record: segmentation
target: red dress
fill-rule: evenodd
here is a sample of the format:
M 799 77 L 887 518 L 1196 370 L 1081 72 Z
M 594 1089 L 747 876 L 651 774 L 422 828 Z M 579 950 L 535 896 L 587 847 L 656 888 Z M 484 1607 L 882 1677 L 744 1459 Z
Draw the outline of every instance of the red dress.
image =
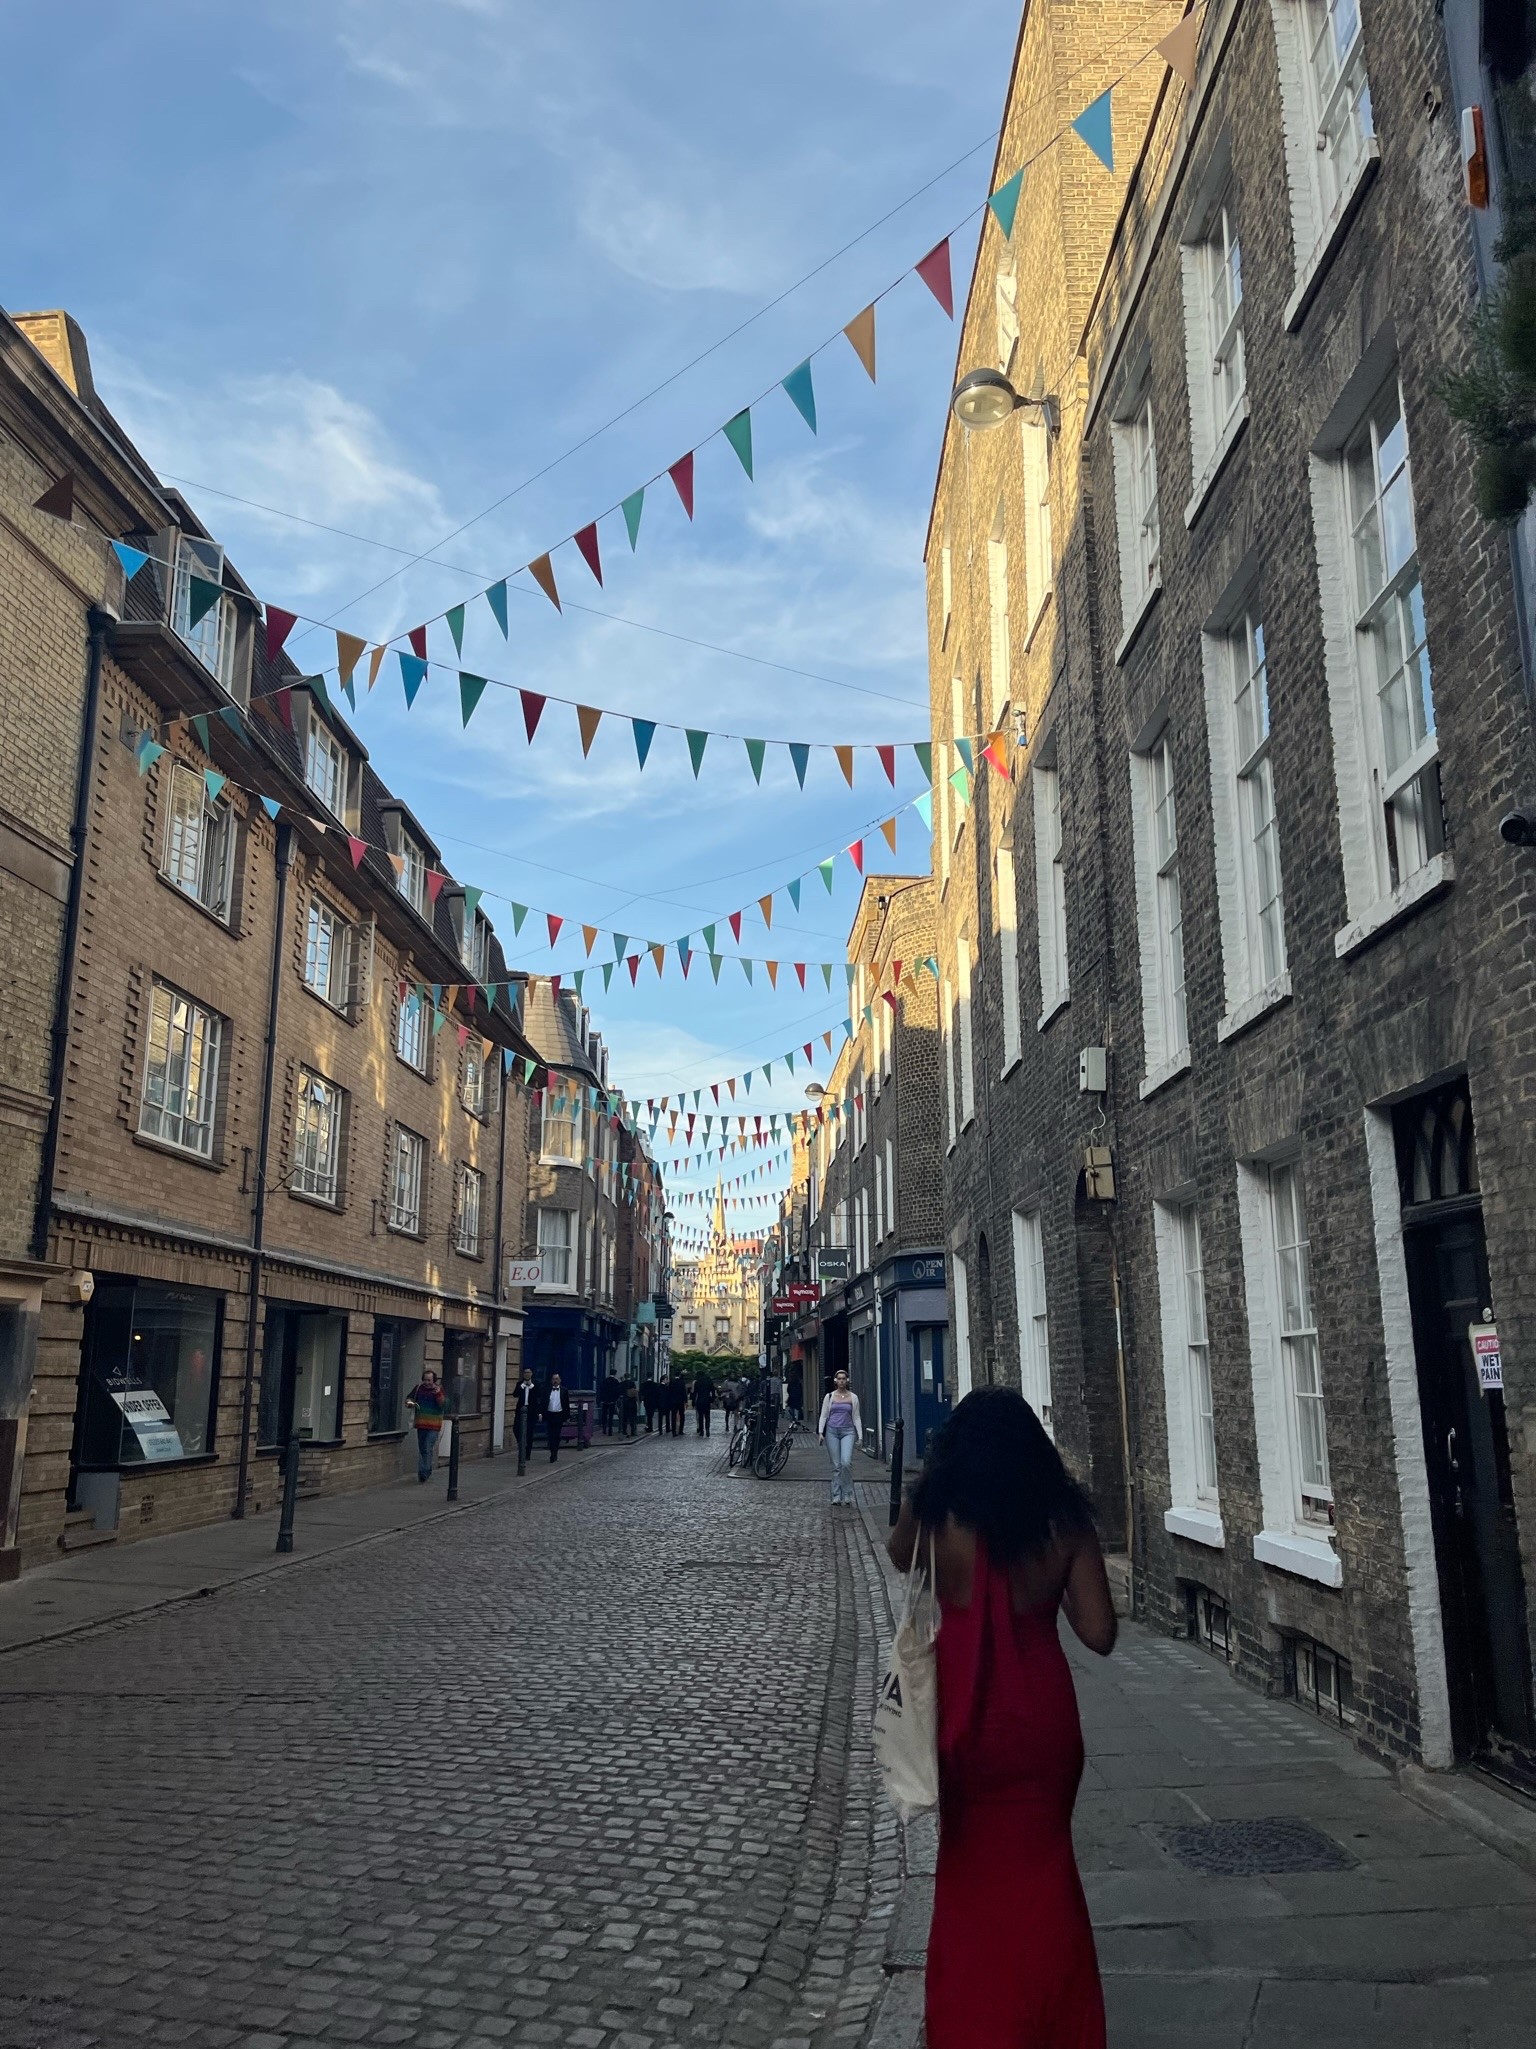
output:
M 994 1568 L 978 1539 L 972 1599 L 965 1609 L 944 1605 L 937 1643 L 940 1775 L 940 1837 L 926 1980 L 927 2049 L 1105 2049 L 1105 2017 L 1093 1935 L 1073 1849 L 1070 1820 L 1083 1765 L 1083 1743 L 1072 1676 L 1058 1636 L 1056 1600 L 1015 1614 L 1007 1571 Z

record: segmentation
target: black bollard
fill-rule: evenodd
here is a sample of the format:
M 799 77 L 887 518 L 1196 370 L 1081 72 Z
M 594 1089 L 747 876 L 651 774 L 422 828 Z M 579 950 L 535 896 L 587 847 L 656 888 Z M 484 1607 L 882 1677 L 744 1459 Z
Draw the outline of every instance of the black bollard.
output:
M 283 1474 L 283 1491 L 279 1527 L 275 1548 L 277 1554 L 291 1553 L 295 1547 L 293 1534 L 300 1459 L 300 1440 L 296 1435 L 291 1437 L 284 1453 Z
M 451 1423 L 451 1436 L 449 1452 L 446 1499 L 449 1504 L 458 1500 L 458 1488 L 461 1439 L 461 1426 L 458 1418 L 452 1418 Z
M 895 1421 L 891 1454 L 891 1473 L 889 1515 L 890 1526 L 894 1527 L 900 1516 L 903 1472 L 904 1432 L 904 1419 L 899 1417 Z
M 529 1454 L 529 1440 L 532 1402 L 525 1402 L 518 1413 L 515 1432 L 517 1440 L 517 1473 L 520 1477 L 525 1473 Z

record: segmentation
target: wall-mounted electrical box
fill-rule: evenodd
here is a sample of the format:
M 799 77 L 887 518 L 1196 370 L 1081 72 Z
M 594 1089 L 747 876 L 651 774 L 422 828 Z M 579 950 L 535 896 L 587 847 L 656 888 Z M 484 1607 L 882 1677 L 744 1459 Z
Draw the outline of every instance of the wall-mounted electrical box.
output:
M 1107 1049 L 1102 1046 L 1091 1046 L 1080 1049 L 1079 1091 L 1103 1094 L 1107 1092 Z

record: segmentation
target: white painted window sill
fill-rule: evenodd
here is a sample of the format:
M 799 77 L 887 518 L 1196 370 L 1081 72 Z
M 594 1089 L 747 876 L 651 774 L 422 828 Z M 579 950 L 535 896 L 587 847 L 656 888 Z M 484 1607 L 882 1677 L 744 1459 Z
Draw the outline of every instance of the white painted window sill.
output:
M 1191 1052 L 1187 1047 L 1171 1059 L 1146 1074 L 1139 1085 L 1139 1098 L 1144 1101 L 1177 1077 L 1191 1069 Z
M 1044 1032 L 1059 1014 L 1067 1008 L 1070 1000 L 1070 992 L 1064 992 L 1053 1001 L 1037 1018 L 1036 1026 L 1037 1032 Z
M 1249 416 L 1249 398 L 1245 387 L 1238 409 L 1224 431 L 1221 439 L 1195 485 L 1183 515 L 1186 529 L 1192 528 L 1199 516 L 1247 425 Z
M 999 1080 L 1005 1080 L 1018 1068 L 1022 1060 L 1022 1047 L 1007 1059 L 1000 1071 Z
M 1036 609 L 1023 641 L 1023 649 L 1026 654 L 1031 651 L 1042 623 L 1051 604 L 1053 593 L 1053 587 L 1047 587 Z
M 1349 185 L 1340 196 L 1310 257 L 1298 269 L 1296 286 L 1284 309 L 1283 325 L 1286 332 L 1293 333 L 1298 329 L 1332 261 L 1344 239 L 1352 219 L 1379 167 L 1381 153 L 1379 139 L 1373 136 L 1368 139 Z
M 1346 958 L 1450 885 L 1455 879 L 1454 859 L 1449 853 L 1443 852 L 1434 856 L 1404 883 L 1335 933 L 1335 950 L 1337 958 Z
M 1143 596 L 1139 606 L 1129 620 L 1115 652 L 1114 660 L 1117 665 L 1122 664 L 1135 642 L 1156 600 L 1161 595 L 1162 585 L 1160 579 L 1151 584 Z
M 1309 1537 L 1292 1532 L 1263 1531 L 1253 1537 L 1253 1555 L 1258 1562 L 1330 1587 L 1339 1587 L 1343 1584 L 1342 1565 L 1337 1554 L 1325 1539 Z
M 1214 1510 L 1195 1507 L 1173 1507 L 1164 1512 L 1164 1528 L 1171 1534 L 1217 1549 L 1225 1548 L 1225 1534 L 1219 1513 Z
M 1290 972 L 1286 968 L 1275 980 L 1223 1016 L 1217 1024 L 1217 1043 L 1224 1043 L 1242 1033 L 1264 1016 L 1290 999 L 1292 992 Z

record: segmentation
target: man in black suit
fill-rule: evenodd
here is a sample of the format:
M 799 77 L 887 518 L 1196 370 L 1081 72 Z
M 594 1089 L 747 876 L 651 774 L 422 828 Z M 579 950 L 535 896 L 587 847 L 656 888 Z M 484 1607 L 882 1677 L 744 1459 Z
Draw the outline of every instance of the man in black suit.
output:
M 539 1415 L 539 1393 L 531 1368 L 524 1364 L 519 1382 L 514 1392 L 514 1434 L 520 1458 L 525 1464 L 530 1453 Z

